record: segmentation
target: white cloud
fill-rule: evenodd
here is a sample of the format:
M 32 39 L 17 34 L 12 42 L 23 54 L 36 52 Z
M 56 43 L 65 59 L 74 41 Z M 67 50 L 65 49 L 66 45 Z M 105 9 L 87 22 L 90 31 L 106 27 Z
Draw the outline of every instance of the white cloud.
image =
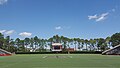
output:
M 105 12 L 107 13 L 103 13 L 99 15 L 97 15 L 97 14 L 92 16 L 88 16 L 88 19 L 91 20 L 92 19 L 96 21 L 96 22 L 100 21 L 105 20 L 109 13 L 110 12 Z
M 115 12 L 115 9 L 112 9 L 112 12 Z
M 97 17 L 97 15 L 92 15 L 94 16 L 88 16 L 88 18 L 89 20 L 94 19 L 98 18 Z
M 0 5 L 4 5 L 3 4 L 8 2 L 8 0 L 0 0 Z
M 6 32 L 6 30 L 0 30 L 0 34 L 1 32 L 2 34 Z
M 106 18 L 101 16 L 100 18 L 96 19 L 96 22 L 101 21 L 105 19 Z
M 109 13 L 108 12 L 106 13 L 101 14 L 102 17 L 104 17 L 108 15 Z
M 15 31 L 13 30 L 0 30 L 0 33 L 4 34 L 9 35 L 13 34 Z
M 10 35 L 14 33 L 16 31 L 12 30 L 8 30 L 10 31 L 5 31 L 6 36 L 7 35 Z
M 54 28 L 57 30 L 63 29 L 61 28 L 63 27 L 59 26 Z
M 18 34 L 23 37 L 27 37 L 32 35 L 32 33 L 27 32 L 23 32 Z
M 104 13 L 99 16 L 96 20 L 96 22 L 101 21 L 106 19 L 106 16 L 110 13 L 106 12 L 108 13 Z

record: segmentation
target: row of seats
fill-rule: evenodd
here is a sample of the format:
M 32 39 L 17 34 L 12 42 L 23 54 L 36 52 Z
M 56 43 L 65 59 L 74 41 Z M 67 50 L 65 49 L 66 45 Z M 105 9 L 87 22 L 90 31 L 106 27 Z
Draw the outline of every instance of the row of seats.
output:
M 4 52 L 0 51 L 0 54 L 7 54 Z

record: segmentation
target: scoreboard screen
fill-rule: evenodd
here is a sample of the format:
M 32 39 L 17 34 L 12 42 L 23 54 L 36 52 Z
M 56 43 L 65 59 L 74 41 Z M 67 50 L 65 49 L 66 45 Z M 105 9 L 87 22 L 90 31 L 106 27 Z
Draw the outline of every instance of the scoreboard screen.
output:
M 54 49 L 60 49 L 60 46 L 54 46 Z

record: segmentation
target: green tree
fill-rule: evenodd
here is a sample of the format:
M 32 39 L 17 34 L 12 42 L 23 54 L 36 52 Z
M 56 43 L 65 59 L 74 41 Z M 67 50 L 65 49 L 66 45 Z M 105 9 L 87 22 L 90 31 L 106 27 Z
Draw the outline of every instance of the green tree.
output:
M 21 51 L 19 52 L 25 52 L 24 41 L 25 40 L 21 40 L 18 38 L 16 38 L 14 44 L 15 42 L 15 44 L 17 47 L 17 52 Z
M 34 38 L 34 44 L 35 48 L 34 49 L 36 50 L 39 44 L 38 41 L 39 43 L 39 39 L 36 35 Z
M 48 40 L 48 44 L 50 47 L 50 51 L 52 48 L 53 38 L 49 38 Z
M 4 40 L 4 44 L 5 48 L 4 49 L 8 51 L 10 51 L 10 36 L 6 36 L 6 38 Z
M 74 44 L 75 46 L 74 47 L 76 52 L 77 48 L 77 38 L 72 39 L 74 40 Z
M 25 52 L 25 45 L 24 40 L 20 40 L 20 45 L 19 49 L 20 51 Z
M 89 43 L 89 42 L 86 38 L 84 41 L 85 45 L 86 43 L 86 50 L 88 50 L 88 46 L 87 46 Z
M 111 38 L 112 37 L 107 37 L 105 40 L 108 48 L 112 47 L 111 46 L 111 40 L 110 42 Z
M 62 41 L 63 39 L 63 51 L 66 51 L 67 45 L 67 37 L 63 37 Z
M 85 43 L 84 39 L 81 39 L 81 48 L 85 47 L 84 46 L 84 41 Z
M 17 47 L 15 47 L 15 41 L 12 39 L 11 38 L 9 45 L 10 43 L 10 52 L 16 52 L 17 51 Z
M 15 44 L 17 47 L 17 51 L 20 51 L 21 46 L 21 42 L 19 41 L 22 41 L 18 38 L 15 39 Z
M 30 46 L 32 49 L 33 51 L 34 39 L 35 38 L 31 38 L 30 41 Z
M 39 39 L 38 44 L 39 42 L 39 51 L 45 51 L 45 48 L 43 47 L 47 47 L 47 40 L 45 39 Z
M 30 44 L 30 39 L 29 38 L 25 38 L 24 41 L 25 46 L 23 47 L 25 47 L 25 51 L 29 51 L 28 48 L 28 47 Z
M 79 50 L 83 48 L 82 41 L 80 38 L 77 38 L 78 46 L 79 51 L 81 51 Z
M 0 48 L 4 47 L 3 46 L 4 40 L 4 36 L 1 32 L 0 35 Z
M 111 38 L 111 44 L 113 47 L 119 45 L 120 43 L 120 33 L 116 33 L 112 35 Z
M 95 45 L 96 41 L 93 39 L 91 39 L 89 40 L 90 44 L 90 51 L 95 49 Z
M 53 42 L 56 43 L 60 43 L 60 37 L 58 35 L 54 35 L 53 38 Z
M 104 42 L 107 42 L 104 40 L 106 39 L 100 38 L 98 44 L 99 48 L 100 46 L 101 51 L 102 51 L 106 50 L 107 46 L 108 45 Z

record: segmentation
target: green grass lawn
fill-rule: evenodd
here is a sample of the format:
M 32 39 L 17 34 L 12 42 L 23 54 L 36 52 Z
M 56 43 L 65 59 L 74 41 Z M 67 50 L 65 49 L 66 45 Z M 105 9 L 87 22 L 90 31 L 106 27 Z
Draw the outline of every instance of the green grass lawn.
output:
M 56 55 L 50 54 L 34 54 L 30 55 L 17 55 L 2 57 L 4 56 L 0 57 L 0 68 L 120 68 L 120 56 L 116 56 L 108 55 L 110 56 L 105 55 L 87 54 L 69 54 L 71 55 L 63 54 L 58 54 L 58 58 L 57 59 Z

